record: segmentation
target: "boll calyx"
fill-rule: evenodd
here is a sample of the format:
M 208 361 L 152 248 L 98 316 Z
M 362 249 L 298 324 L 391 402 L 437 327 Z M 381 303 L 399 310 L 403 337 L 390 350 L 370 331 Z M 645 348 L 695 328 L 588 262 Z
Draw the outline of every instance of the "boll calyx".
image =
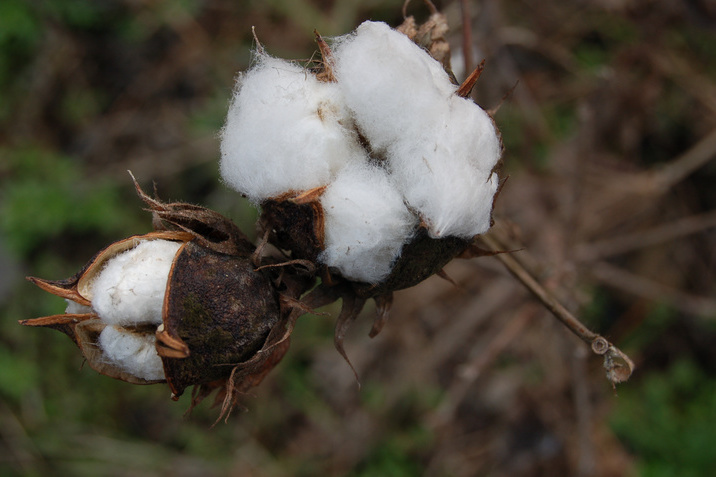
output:
M 373 296 L 412 286 L 436 272 L 490 227 L 493 201 L 500 182 L 496 170 L 502 151 L 500 136 L 490 115 L 465 96 L 444 66 L 402 32 L 379 22 L 364 22 L 354 33 L 334 39 L 331 49 L 319 38 L 323 60 L 317 68 L 306 69 L 258 50 L 253 67 L 239 77 L 222 135 L 221 174 L 226 183 L 262 207 L 261 225 L 273 243 L 290 252 L 294 258 L 307 259 L 323 266 L 333 281 L 344 279 L 355 283 L 362 295 Z

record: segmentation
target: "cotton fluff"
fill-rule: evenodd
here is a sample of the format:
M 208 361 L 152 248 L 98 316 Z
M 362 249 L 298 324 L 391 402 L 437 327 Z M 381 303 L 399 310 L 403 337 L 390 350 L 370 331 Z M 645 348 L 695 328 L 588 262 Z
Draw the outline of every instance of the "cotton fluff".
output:
M 440 64 L 405 35 L 380 22 L 363 22 L 354 33 L 337 39 L 333 49 L 337 82 L 341 89 L 346 104 L 353 113 L 356 123 L 375 151 L 382 151 L 402 137 L 409 141 L 425 132 L 427 120 L 447 114 L 447 101 L 457 90 Z
M 67 305 L 65 312 L 67 314 L 85 314 L 92 313 L 92 307 L 85 306 L 68 299 L 66 299 Z
M 233 188 L 257 202 L 292 191 L 302 191 L 328 184 L 336 172 L 347 163 L 364 159 L 365 155 L 357 140 L 350 117 L 343 104 L 337 84 L 318 81 L 315 76 L 302 68 L 287 61 L 259 54 L 255 65 L 239 79 L 221 136 L 221 159 L 220 168 L 223 179 Z
M 423 135 L 411 141 L 398 140 L 389 148 L 388 159 L 393 177 L 407 202 L 418 211 L 427 224 L 430 234 L 436 238 L 450 236 L 469 238 L 486 232 L 490 226 L 493 198 L 499 184 L 498 174 L 491 172 L 501 154 L 501 145 L 490 116 L 471 101 L 453 95 L 448 102 L 450 113 L 426 129 Z
M 365 22 L 352 34 L 338 40 L 334 52 L 336 76 L 346 103 L 362 133 L 375 150 L 385 154 L 390 171 L 399 189 L 411 207 L 417 210 L 427 225 L 430 235 L 436 238 L 450 236 L 468 238 L 489 230 L 492 201 L 499 179 L 491 172 L 500 157 L 501 146 L 495 127 L 490 117 L 475 103 L 456 95 L 457 87 L 453 85 L 439 63 L 405 36 L 382 23 Z
M 104 353 L 104 358 L 110 363 L 115 365 L 124 371 L 134 376 L 150 381 L 164 380 L 165 376 L 162 362 L 155 349 L 155 339 L 154 335 L 136 333 L 113 326 L 106 326 L 99 335 L 98 343 Z
M 92 307 L 103 321 L 113 325 L 161 324 L 163 302 L 171 266 L 181 244 L 177 242 L 164 240 L 147 240 L 140 243 L 135 247 L 113 257 L 105 266 L 92 284 Z
M 321 199 L 325 220 L 325 248 L 319 259 L 328 266 L 338 269 L 343 276 L 353 280 L 370 283 L 379 283 L 390 273 L 393 263 L 398 257 L 404 244 L 412 235 L 417 224 L 417 220 L 406 207 L 400 194 L 383 168 L 366 163 L 362 165 L 352 165 L 344 168 L 326 190 Z

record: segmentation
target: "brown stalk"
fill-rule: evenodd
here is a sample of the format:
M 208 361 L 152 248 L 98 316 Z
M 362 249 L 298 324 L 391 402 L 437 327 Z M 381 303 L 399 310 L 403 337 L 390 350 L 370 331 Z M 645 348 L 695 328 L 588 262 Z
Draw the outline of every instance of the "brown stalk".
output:
M 660 244 L 712 228 L 716 228 L 716 211 L 691 216 L 654 227 L 646 230 L 594 242 L 578 245 L 576 256 L 580 262 L 590 262 L 640 249 L 648 246 Z
M 466 0 L 461 0 L 460 4 L 462 20 L 462 43 L 464 67 L 465 71 L 470 71 L 472 68 L 472 38 L 471 17 L 469 7 L 469 2 Z
M 605 262 L 598 262 L 590 265 L 589 272 L 592 277 L 608 286 L 619 289 L 655 302 L 665 302 L 686 313 L 701 316 L 716 316 L 716 300 L 702 296 L 694 295 L 635 274 Z
M 626 381 L 632 373 L 635 367 L 633 361 L 625 354 L 602 336 L 590 330 L 582 323 L 547 290 L 510 254 L 495 254 L 495 256 L 519 282 L 523 284 L 549 311 L 571 331 L 591 347 L 593 352 L 604 357 L 604 368 L 612 385 Z M 492 236 L 481 236 L 481 240 L 491 251 L 498 251 L 505 248 Z

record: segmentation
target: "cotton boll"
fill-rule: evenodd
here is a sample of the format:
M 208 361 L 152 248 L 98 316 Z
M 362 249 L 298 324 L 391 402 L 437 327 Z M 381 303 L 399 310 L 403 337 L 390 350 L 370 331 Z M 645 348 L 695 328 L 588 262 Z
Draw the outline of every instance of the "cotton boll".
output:
M 98 343 L 106 360 L 132 375 L 150 381 L 164 380 L 165 376 L 161 359 L 158 355 L 155 346 L 156 338 L 151 334 L 143 334 L 127 331 L 114 326 L 106 326 L 99 335 Z
M 353 34 L 337 39 L 334 47 L 335 73 L 347 106 L 353 111 L 356 122 L 374 150 L 381 151 L 397 139 L 411 140 L 418 137 L 421 131 L 425 129 L 423 122 L 446 113 L 448 99 L 457 90 L 439 63 L 406 36 L 382 23 L 365 21 Z
M 101 319 L 111 324 L 126 325 L 145 323 L 158 324 L 162 323 L 162 309 L 169 273 L 175 256 L 182 243 L 165 240 L 148 240 L 140 243 L 135 247 L 110 259 L 92 284 L 93 295 L 92 306 Z
M 300 191 L 326 185 L 337 171 L 347 163 L 361 159 L 363 152 L 358 143 L 349 114 L 343 105 L 340 91 L 336 83 L 319 82 L 313 74 L 289 62 L 260 54 L 256 66 L 240 77 L 222 134 L 220 167 L 222 176 L 230 186 L 257 202 L 291 191 Z
M 378 283 L 389 275 L 394 261 L 400 254 L 403 245 L 412 235 L 417 224 L 417 220 L 404 205 L 403 199 L 394 186 L 384 169 L 366 163 L 365 165 L 353 165 L 342 170 L 334 181 L 326 190 L 321 199 L 321 203 L 325 216 L 325 249 L 319 258 L 324 263 L 339 270 L 344 277 L 352 280 L 370 283 Z
M 430 233 L 434 238 L 452 236 L 467 238 L 486 232 L 490 226 L 490 215 L 493 197 L 499 182 L 497 177 L 492 171 L 500 157 L 501 151 L 500 141 L 491 118 L 478 106 L 471 101 L 453 95 L 448 103 L 449 113 L 435 119 L 415 141 L 397 141 L 389 146 L 387 157 L 393 177 L 410 206 L 416 209 L 426 222 Z

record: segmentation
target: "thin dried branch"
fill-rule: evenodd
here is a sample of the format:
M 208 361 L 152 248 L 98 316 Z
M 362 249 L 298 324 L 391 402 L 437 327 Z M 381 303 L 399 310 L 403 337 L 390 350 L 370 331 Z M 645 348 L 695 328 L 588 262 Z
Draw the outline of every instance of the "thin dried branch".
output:
M 519 282 L 523 284 L 547 309 L 571 331 L 586 343 L 591 345 L 592 351 L 596 354 L 604 356 L 604 367 L 607 377 L 613 386 L 618 383 L 626 381 L 632 373 L 635 367 L 633 361 L 624 353 L 603 337 L 589 329 L 553 296 L 516 260 L 509 254 L 496 254 L 495 256 Z M 505 248 L 492 236 L 481 236 L 481 240 L 494 252 Z
M 605 262 L 599 262 L 589 266 L 589 271 L 591 276 L 604 284 L 647 299 L 651 301 L 667 303 L 677 309 L 689 314 L 711 317 L 716 316 L 716 300 L 709 298 L 690 294 L 682 291 L 656 282 L 641 276 L 634 274 Z
M 469 2 L 466 0 L 461 0 L 460 3 L 462 22 L 462 50 L 463 55 L 464 69 L 466 72 L 472 70 L 472 45 L 473 41 L 472 36 L 471 18 L 469 6 Z
M 266 52 L 263 46 L 259 40 L 256 33 L 255 26 L 252 26 L 251 29 L 253 38 L 255 43 L 255 47 L 258 54 L 262 55 Z
M 696 215 L 658 226 L 650 229 L 595 242 L 590 244 L 582 244 L 577 246 L 575 256 L 580 262 L 587 262 L 594 261 L 640 249 L 646 247 L 666 242 L 697 233 L 716 227 L 716 211 L 704 214 Z
M 662 167 L 653 173 L 652 179 L 656 188 L 663 191 L 668 190 L 683 180 L 695 171 L 716 157 L 716 128 L 714 130 L 681 155 L 666 165 Z

